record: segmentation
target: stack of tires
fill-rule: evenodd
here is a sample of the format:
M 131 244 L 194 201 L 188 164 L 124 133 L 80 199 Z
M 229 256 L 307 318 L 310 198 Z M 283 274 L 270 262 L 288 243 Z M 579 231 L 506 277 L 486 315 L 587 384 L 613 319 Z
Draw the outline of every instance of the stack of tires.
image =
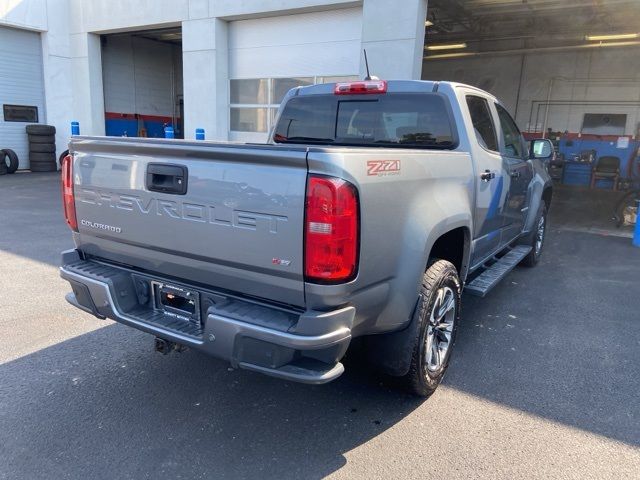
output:
M 30 170 L 33 172 L 49 172 L 57 170 L 56 157 L 55 136 L 56 130 L 54 126 L 38 124 L 26 125 L 26 131 L 28 135 L 29 147 L 29 154 Z
M 9 149 L 2 149 L 0 152 L 0 175 L 9 174 L 14 173 L 18 168 L 19 163 L 18 158 L 16 154 L 13 150 Z

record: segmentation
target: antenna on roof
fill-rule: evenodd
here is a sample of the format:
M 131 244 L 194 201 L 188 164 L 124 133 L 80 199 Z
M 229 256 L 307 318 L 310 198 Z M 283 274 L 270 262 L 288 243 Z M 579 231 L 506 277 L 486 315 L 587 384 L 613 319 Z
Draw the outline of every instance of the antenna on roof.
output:
M 364 49 L 363 48 L 366 71 L 367 74 L 364 80 L 366 81 L 375 80 L 379 80 L 379 78 L 375 76 L 371 76 L 370 74 L 367 56 L 366 49 Z

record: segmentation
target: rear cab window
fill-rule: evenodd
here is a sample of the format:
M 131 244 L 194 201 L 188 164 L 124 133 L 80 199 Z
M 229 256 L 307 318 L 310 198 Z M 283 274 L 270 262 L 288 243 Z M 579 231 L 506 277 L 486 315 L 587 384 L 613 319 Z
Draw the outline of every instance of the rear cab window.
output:
M 387 93 L 378 95 L 360 95 L 338 96 L 330 94 L 315 94 L 292 97 L 285 105 L 274 132 L 274 143 L 302 143 L 414 148 L 452 149 L 457 146 L 457 138 L 448 101 L 443 95 L 436 93 Z

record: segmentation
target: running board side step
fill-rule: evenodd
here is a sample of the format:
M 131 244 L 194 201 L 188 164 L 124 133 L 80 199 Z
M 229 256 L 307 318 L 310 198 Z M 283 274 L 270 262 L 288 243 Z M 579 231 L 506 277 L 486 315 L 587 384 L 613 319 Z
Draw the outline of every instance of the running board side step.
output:
M 521 245 L 513 248 L 509 252 L 499 259 L 471 281 L 465 285 L 465 292 L 476 296 L 485 297 L 489 291 L 495 287 L 505 276 L 527 256 L 532 249 L 531 246 Z

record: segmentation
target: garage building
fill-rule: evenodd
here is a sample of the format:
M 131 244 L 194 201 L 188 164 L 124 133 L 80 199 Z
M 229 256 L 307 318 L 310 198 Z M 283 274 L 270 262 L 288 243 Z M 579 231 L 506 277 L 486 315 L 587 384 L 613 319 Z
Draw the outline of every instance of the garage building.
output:
M 172 0 L 131 2 L 123 0 L 0 0 L 0 148 L 12 148 L 19 154 L 21 170 L 30 168 L 24 125 L 37 122 L 55 126 L 57 150 L 61 152 L 68 141 L 70 121 L 79 121 L 81 134 L 160 137 L 170 125 L 178 138 L 194 138 L 196 127 L 205 129 L 207 139 L 258 142 L 265 141 L 283 94 L 292 86 L 362 78 L 365 71 L 362 52 L 366 48 L 373 73 L 383 79 L 449 79 L 475 85 L 496 95 L 513 115 L 527 137 L 548 136 L 555 142 L 560 162 L 550 167 L 558 183 L 590 187 L 599 158 L 613 156 L 619 175 L 595 179 L 593 190 L 615 190 L 628 187 L 636 167 L 640 112 L 640 3 L 635 0 L 526 0 L 428 0 L 401 0 L 272 0 Z

